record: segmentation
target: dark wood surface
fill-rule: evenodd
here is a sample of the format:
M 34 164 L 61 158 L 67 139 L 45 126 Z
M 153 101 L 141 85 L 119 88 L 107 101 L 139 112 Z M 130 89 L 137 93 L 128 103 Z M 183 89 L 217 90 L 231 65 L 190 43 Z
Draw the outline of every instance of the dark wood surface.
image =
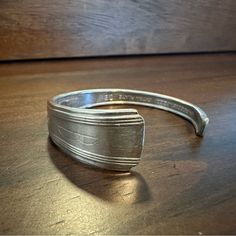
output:
M 236 234 L 236 106 L 236 55 L 232 54 L 215 55 L 173 56 L 97 59 L 11 63 L 0 64 L 0 208 L 0 234 L 6 234 L 131 234 Z M 106 88 L 108 87 L 138 89 L 162 93 L 181 98 L 196 104 L 203 108 L 211 119 L 203 139 L 195 136 L 193 128 L 189 122 L 168 112 L 147 108 L 137 107 L 146 120 L 146 141 L 141 163 L 128 174 L 120 174 L 116 172 L 99 170 L 90 168 L 73 160 L 55 147 L 48 138 L 46 100 L 56 94 L 73 90 L 93 88 Z
M 236 0 L 231 0 L 156 0 L 122 0 L 116 1 L 102 0 L 91 1 L 87 0 L 72 0 L 68 1 L 60 0 L 20 0 L 0 0 L 0 60 L 6 60 L 36 58 L 80 57 L 87 56 L 162 53 L 218 51 L 236 50 Z

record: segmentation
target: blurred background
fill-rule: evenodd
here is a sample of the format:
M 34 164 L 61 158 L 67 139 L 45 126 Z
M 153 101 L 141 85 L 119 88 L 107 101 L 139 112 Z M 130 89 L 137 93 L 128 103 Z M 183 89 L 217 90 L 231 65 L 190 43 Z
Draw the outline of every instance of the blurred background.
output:
M 49 1 L 45 0 L 11 0 L 1 0 L 0 5 L 0 60 L 13 60 L 43 58 L 60 58 L 94 56 L 120 55 L 175 53 L 208 52 L 231 51 L 236 50 L 236 0 L 230 0 L 120 0 L 116 1 L 104 0 L 53 0 Z

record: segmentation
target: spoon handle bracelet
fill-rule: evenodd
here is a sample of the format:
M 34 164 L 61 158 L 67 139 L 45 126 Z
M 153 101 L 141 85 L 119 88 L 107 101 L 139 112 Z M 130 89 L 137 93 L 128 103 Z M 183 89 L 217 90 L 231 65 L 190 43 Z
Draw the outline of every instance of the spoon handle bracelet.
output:
M 128 171 L 139 163 L 144 143 L 144 118 L 134 109 L 86 109 L 102 105 L 125 104 L 132 104 L 145 106 L 160 109 L 174 113 L 190 121 L 195 129 L 196 135 L 203 136 L 204 130 L 209 120 L 204 111 L 197 106 L 180 99 L 156 93 L 135 90 L 121 89 L 93 89 L 77 91 L 58 95 L 48 101 L 48 122 L 49 134 L 53 142 L 65 152 L 74 158 L 84 163 L 101 168 L 120 171 Z

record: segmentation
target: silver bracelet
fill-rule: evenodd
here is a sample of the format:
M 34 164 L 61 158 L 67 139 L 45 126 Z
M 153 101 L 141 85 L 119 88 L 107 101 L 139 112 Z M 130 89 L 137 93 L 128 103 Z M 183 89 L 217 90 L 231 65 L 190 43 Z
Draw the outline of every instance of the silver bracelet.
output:
M 121 89 L 92 89 L 72 92 L 59 95 L 54 97 L 48 101 L 48 115 L 49 119 L 48 124 L 49 130 L 49 134 L 53 142 L 65 152 L 77 160 L 90 165 L 106 169 L 121 171 L 127 171 L 139 163 L 144 143 L 144 118 L 134 109 L 86 109 L 97 106 L 116 104 L 129 104 L 142 105 L 154 108 L 157 108 L 174 113 L 190 121 L 193 125 L 198 136 L 203 136 L 204 130 L 209 120 L 204 111 L 198 107 L 185 101 L 172 97 L 160 94 L 135 90 Z

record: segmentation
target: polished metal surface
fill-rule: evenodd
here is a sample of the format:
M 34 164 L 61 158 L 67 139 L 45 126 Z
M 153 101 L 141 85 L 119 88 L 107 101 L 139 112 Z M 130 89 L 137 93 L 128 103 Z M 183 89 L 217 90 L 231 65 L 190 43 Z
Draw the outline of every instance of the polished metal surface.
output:
M 198 107 L 185 101 L 172 97 L 160 94 L 135 90 L 119 89 L 92 89 L 72 92 L 59 95 L 54 97 L 48 101 L 48 114 L 49 120 L 48 124 L 50 136 L 54 143 L 71 156 L 80 161 L 87 164 L 106 169 L 122 171 L 127 171 L 139 163 L 144 143 L 144 118 L 134 109 L 88 109 L 96 106 L 118 104 L 133 104 L 162 109 L 176 114 L 190 121 L 193 125 L 198 136 L 203 136 L 204 130 L 209 120 L 204 111 Z

